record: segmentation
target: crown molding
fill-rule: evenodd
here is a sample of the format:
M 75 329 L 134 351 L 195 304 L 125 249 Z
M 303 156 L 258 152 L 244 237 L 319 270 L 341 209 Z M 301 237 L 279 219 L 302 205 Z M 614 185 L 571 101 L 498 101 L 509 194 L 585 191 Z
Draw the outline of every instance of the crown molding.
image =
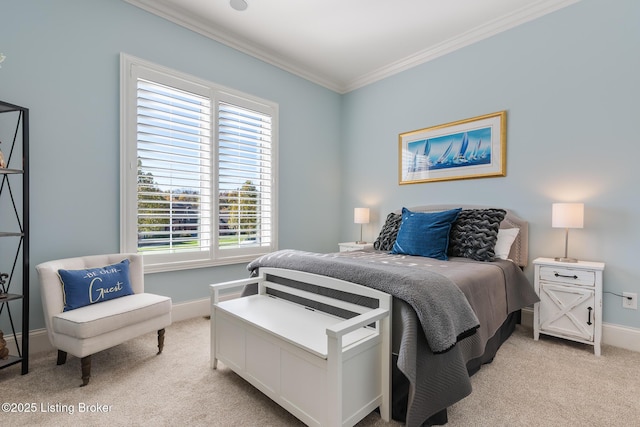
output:
M 520 9 L 510 14 L 501 17 L 467 31 L 434 46 L 375 70 L 349 82 L 343 89 L 344 93 L 352 91 L 440 57 L 493 36 L 578 2 L 582 0 L 541 0 Z
M 330 78 L 323 76 L 292 60 L 281 57 L 277 52 L 257 46 L 251 41 L 229 35 L 208 26 L 197 17 L 178 12 L 161 0 L 123 0 L 126 2 L 225 45 L 340 94 L 344 94 L 376 82 L 465 47 L 573 4 L 582 0 L 540 0 L 460 34 L 436 45 L 394 62 L 347 82 L 336 81 Z
M 179 13 L 159 0 L 123 0 L 130 4 L 204 36 L 219 42 L 229 47 L 305 79 L 336 92 L 341 93 L 343 89 L 342 85 L 309 70 L 302 66 L 282 57 L 276 53 L 261 46 L 257 46 L 251 42 L 237 37 L 231 37 L 223 32 L 210 27 L 197 18 L 183 13 Z

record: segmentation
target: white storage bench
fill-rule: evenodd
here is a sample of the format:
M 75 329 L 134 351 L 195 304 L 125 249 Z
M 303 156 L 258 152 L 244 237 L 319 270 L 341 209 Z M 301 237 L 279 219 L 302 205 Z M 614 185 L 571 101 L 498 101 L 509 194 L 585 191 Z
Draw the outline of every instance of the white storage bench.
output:
M 211 365 L 214 370 L 220 361 L 306 424 L 313 426 L 353 426 L 379 406 L 381 417 L 388 422 L 390 418 L 390 365 L 391 361 L 390 332 L 391 295 L 352 283 L 317 275 L 295 271 L 271 268 L 261 268 L 259 277 L 211 285 Z M 308 284 L 361 296 L 377 302 L 378 308 L 370 308 L 304 290 L 292 288 L 287 281 Z M 267 294 L 267 288 L 356 313 L 355 317 L 346 319 L 300 304 Z M 224 301 L 219 300 L 219 291 L 258 283 L 258 294 Z

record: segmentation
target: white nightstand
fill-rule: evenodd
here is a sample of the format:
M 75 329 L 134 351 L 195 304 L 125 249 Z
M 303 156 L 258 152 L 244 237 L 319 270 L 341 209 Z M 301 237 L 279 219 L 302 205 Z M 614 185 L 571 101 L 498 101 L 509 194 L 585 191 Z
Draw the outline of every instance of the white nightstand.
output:
M 576 263 L 558 262 L 551 258 L 538 258 L 533 261 L 535 267 L 534 288 L 540 298 L 540 302 L 534 305 L 534 340 L 538 340 L 540 334 L 550 335 L 592 345 L 596 356 L 600 356 L 600 350 L 602 323 L 602 274 L 605 267 L 605 263 L 580 261 Z
M 351 251 L 366 249 L 372 249 L 373 247 L 373 243 L 362 243 L 350 242 L 346 242 L 344 243 L 339 243 L 339 248 L 340 252 Z

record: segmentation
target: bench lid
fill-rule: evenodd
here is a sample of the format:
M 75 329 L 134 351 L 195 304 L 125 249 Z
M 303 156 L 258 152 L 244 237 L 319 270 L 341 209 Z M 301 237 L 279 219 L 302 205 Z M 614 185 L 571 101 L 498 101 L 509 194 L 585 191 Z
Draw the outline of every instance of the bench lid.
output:
M 310 309 L 298 304 L 276 298 L 263 295 L 253 295 L 245 297 L 219 302 L 216 307 L 243 321 L 248 322 L 265 331 L 275 335 L 291 344 L 310 352 L 326 360 L 328 351 L 326 329 L 345 320 L 345 319 L 319 311 Z M 343 348 L 366 338 L 376 334 L 375 330 L 363 327 L 343 336 Z

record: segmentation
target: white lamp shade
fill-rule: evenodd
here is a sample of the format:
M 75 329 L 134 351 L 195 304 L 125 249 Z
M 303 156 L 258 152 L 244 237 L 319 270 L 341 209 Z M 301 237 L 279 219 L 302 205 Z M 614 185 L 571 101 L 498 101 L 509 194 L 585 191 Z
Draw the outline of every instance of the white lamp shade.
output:
M 359 224 L 368 224 L 369 222 L 370 216 L 369 218 L 370 213 L 369 208 L 355 208 L 354 211 L 354 223 Z
M 552 203 L 552 227 L 557 228 L 583 228 L 584 216 L 584 203 Z

